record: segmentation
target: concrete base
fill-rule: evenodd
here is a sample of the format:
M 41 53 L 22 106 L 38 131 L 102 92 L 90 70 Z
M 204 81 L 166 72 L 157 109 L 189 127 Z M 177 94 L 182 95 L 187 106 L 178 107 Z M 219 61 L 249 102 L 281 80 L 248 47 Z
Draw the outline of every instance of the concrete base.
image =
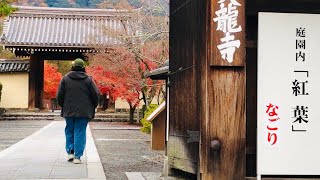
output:
M 166 176 L 172 176 L 174 174 L 170 166 L 169 165 L 169 160 L 167 156 L 164 156 L 164 161 L 163 172 L 163 176 L 164 176 L 168 177 Z

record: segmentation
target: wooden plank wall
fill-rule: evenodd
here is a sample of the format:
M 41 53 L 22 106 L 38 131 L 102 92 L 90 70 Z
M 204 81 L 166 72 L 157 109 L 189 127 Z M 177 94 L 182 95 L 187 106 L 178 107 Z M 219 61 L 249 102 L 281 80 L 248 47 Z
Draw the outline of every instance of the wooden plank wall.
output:
M 170 72 L 173 73 L 170 77 L 170 85 L 169 116 L 170 120 L 169 131 L 169 140 L 167 144 L 167 154 L 169 158 L 169 166 L 192 173 L 197 173 L 198 165 L 197 165 L 199 154 L 199 143 L 197 142 L 187 143 L 188 135 L 186 130 L 199 131 L 200 123 L 200 118 L 197 112 L 199 101 L 197 101 L 197 86 L 201 81 L 201 77 L 196 73 L 198 68 L 197 64 L 201 54 L 200 52 L 205 50 L 203 36 L 205 33 L 204 18 L 205 12 L 203 8 L 205 9 L 205 1 L 199 1 L 180 0 L 178 1 L 170 1 Z M 177 71 L 180 67 L 183 71 Z
M 212 19 L 212 3 L 218 3 L 214 0 L 192 1 L 184 0 L 182 1 L 172 1 L 170 5 L 170 72 L 175 74 L 170 75 L 170 110 L 169 141 L 167 145 L 167 154 L 169 158 L 169 166 L 193 173 L 199 172 L 199 177 L 210 180 L 215 179 L 244 179 L 245 175 L 245 147 L 246 143 L 245 98 L 246 73 L 245 68 L 245 49 L 236 55 L 237 60 L 235 66 L 231 67 L 218 64 L 210 58 L 220 58 L 220 54 L 214 54 L 212 50 L 211 38 L 213 27 L 211 27 Z M 200 130 L 201 135 L 200 144 L 200 148 L 197 143 L 190 144 L 186 143 L 188 137 L 186 133 L 187 130 Z M 217 138 L 221 143 L 221 151 L 213 151 L 211 147 L 211 141 Z M 243 8 L 240 16 L 243 29 L 245 29 Z M 244 48 L 244 34 L 239 37 L 242 41 L 243 47 Z M 181 69 L 189 68 L 188 70 L 176 72 L 181 66 Z M 196 163 L 198 156 L 200 159 L 198 167 Z M 244 5 L 244 1 L 240 3 Z

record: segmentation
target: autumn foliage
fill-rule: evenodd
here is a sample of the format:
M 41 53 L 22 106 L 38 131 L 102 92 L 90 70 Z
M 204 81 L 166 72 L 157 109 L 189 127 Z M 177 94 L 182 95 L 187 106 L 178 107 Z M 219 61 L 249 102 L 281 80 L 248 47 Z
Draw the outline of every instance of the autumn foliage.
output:
M 140 101 L 139 96 L 144 84 L 150 82 L 145 82 L 141 79 L 141 75 L 138 69 L 145 69 L 145 67 L 142 63 L 139 68 L 137 64 L 130 62 L 132 60 L 124 58 L 122 63 L 124 63 L 122 67 L 120 67 L 116 64 L 111 64 L 108 66 L 95 65 L 87 67 L 88 74 L 92 76 L 101 92 L 100 93 L 107 94 L 114 99 L 111 100 L 121 99 L 126 101 L 130 106 L 134 107 L 138 106 Z
M 128 79 L 128 76 L 118 75 L 115 73 L 102 67 L 103 66 L 99 66 L 95 67 L 88 67 L 87 70 L 88 74 L 92 75 L 98 87 L 103 94 L 108 94 L 112 99 L 114 102 L 116 99 L 120 99 L 124 100 L 129 103 L 130 106 L 137 106 L 139 103 L 139 94 L 141 86 L 139 83 L 134 80 L 130 79 Z
M 130 107 L 130 111 L 134 111 L 139 104 L 142 99 L 146 105 L 147 104 L 145 98 L 147 97 L 146 93 L 151 92 L 157 93 L 155 92 L 163 86 L 158 81 L 154 81 L 150 79 L 145 77 L 145 74 L 151 70 L 155 69 L 158 65 L 156 63 L 147 57 L 143 58 L 138 58 L 134 52 L 129 51 L 123 47 L 117 47 L 112 49 L 114 50 L 104 54 L 98 54 L 92 57 L 90 65 L 87 69 L 88 74 L 92 76 L 100 90 L 104 94 L 108 94 L 110 98 L 111 96 L 113 101 L 117 99 L 121 99 L 127 102 Z M 145 48 L 141 50 L 145 53 L 143 54 L 149 55 L 153 58 L 160 59 L 158 55 L 162 53 L 157 53 L 151 48 Z
M 58 88 L 62 76 L 60 72 L 58 72 L 58 68 L 56 66 L 49 64 L 45 62 L 44 65 L 44 98 L 46 99 L 50 99 L 55 98 Z

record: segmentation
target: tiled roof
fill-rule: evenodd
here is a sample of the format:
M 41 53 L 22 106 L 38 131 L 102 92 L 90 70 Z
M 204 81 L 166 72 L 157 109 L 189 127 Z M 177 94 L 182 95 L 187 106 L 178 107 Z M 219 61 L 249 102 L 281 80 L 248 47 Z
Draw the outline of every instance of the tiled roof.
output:
M 5 21 L 3 32 L 0 40 L 8 47 L 80 47 L 78 48 L 92 47 L 94 44 L 99 45 L 113 45 L 118 43 L 115 39 L 107 36 L 103 29 L 107 27 L 109 29 L 118 30 L 122 29 L 124 24 L 129 23 L 129 11 L 94 9 L 60 8 L 25 7 L 19 7 L 18 11 L 11 14 Z
M 166 60 L 160 67 L 156 69 L 151 71 L 147 74 L 146 73 L 146 77 L 150 77 L 152 79 L 166 79 L 167 75 L 169 71 L 169 60 Z
M 29 72 L 29 61 L 21 60 L 0 60 L 0 73 L 6 73 L 23 72 Z

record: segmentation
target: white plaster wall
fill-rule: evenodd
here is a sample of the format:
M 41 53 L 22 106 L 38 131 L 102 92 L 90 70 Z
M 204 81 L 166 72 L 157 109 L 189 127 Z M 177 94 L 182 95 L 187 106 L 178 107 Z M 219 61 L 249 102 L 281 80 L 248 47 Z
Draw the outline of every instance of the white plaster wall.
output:
M 119 99 L 118 98 L 115 102 L 115 109 L 129 109 L 129 105 L 126 101 Z M 157 97 L 154 97 L 154 98 L 151 103 L 153 104 L 157 104 L 158 103 L 157 101 Z M 140 107 L 141 109 L 144 104 L 142 100 L 141 100 L 139 105 L 139 109 Z
M 29 82 L 28 73 L 21 73 L 5 74 L 1 73 L 0 76 L 0 82 L 1 82 L 3 86 L 1 98 L 0 107 L 5 108 L 28 108 L 28 100 Z
M 120 99 L 117 99 L 115 102 L 115 109 L 129 109 L 130 108 L 128 103 L 124 100 Z M 144 103 L 143 102 L 142 100 L 139 105 L 139 108 L 141 108 Z

